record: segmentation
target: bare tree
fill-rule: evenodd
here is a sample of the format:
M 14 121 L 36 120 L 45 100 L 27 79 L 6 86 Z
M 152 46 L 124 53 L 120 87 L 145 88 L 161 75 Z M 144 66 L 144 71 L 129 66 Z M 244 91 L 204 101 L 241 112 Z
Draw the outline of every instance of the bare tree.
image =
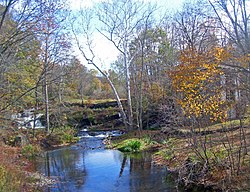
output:
M 130 66 L 133 59 L 135 55 L 129 55 L 130 42 L 135 38 L 138 28 L 144 25 L 144 24 L 152 13 L 154 9 L 151 9 L 149 5 L 142 2 L 137 2 L 130 0 L 120 0 L 118 1 L 104 2 L 99 5 L 98 10 L 98 17 L 103 27 L 97 30 L 114 45 L 123 57 L 123 65 L 125 73 L 126 82 L 127 102 L 127 110 L 129 130 L 133 128 L 133 112 L 131 96 L 131 77 Z
M 95 53 L 93 49 L 93 22 L 92 24 L 93 18 L 93 14 L 92 10 L 88 9 L 89 10 L 81 10 L 80 15 L 81 19 L 75 22 L 72 26 L 72 31 L 76 41 L 76 43 L 81 53 L 81 54 L 87 62 L 89 64 L 94 66 L 98 71 L 98 72 L 102 74 L 108 82 L 115 96 L 124 124 L 127 129 L 128 125 L 127 122 L 127 117 L 122 104 L 121 101 L 120 97 L 113 83 L 109 77 L 108 73 L 107 73 L 98 66 Z M 82 44 L 81 40 L 79 39 L 83 38 L 85 42 Z
M 250 41 L 249 22 L 250 18 L 249 7 L 250 6 L 249 1 L 245 0 L 222 0 L 212 1 L 208 0 L 214 10 L 220 23 L 222 28 L 227 34 L 231 41 L 236 44 L 239 48 L 244 54 L 248 54 L 250 51 Z
M 216 36 L 216 24 L 218 27 L 218 23 L 214 20 L 212 11 L 209 7 L 207 3 L 203 1 L 198 1 L 198 3 L 188 3 L 184 4 L 182 10 L 177 12 L 174 16 L 174 21 L 173 25 L 174 25 L 176 31 L 175 38 L 175 42 L 179 49 L 182 50 L 189 49 L 193 50 L 195 49 L 201 52 L 205 51 L 210 49 L 218 44 L 218 40 Z
M 223 38 L 228 39 L 227 44 L 232 44 L 233 47 L 236 47 L 236 51 L 234 55 L 237 59 L 233 62 L 228 62 L 223 65 L 232 68 L 242 74 L 244 76 L 240 80 L 244 88 L 247 93 L 247 98 L 249 98 L 250 89 L 249 84 L 250 86 L 250 61 L 249 57 L 250 51 L 250 26 L 249 28 L 250 20 L 250 15 L 249 10 L 250 2 L 247 0 L 218 0 L 214 1 L 208 0 L 213 9 L 216 15 L 216 19 L 220 22 L 220 28 L 225 34 Z M 242 62 L 239 60 L 245 60 Z
M 224 145 L 226 150 L 227 150 L 231 160 L 230 163 L 232 173 L 236 172 L 238 175 L 241 167 L 244 163 L 245 156 L 248 153 L 247 146 L 246 130 L 243 125 L 243 121 L 250 99 L 250 30 L 250 8 L 250 2 L 247 0 L 218 0 L 214 1 L 208 0 L 213 9 L 220 24 L 219 29 L 224 33 L 224 37 L 222 37 L 226 39 L 227 46 L 233 48 L 230 54 L 230 60 L 224 63 L 223 62 L 223 67 L 229 71 L 228 76 L 225 80 L 227 82 L 233 82 L 229 86 L 225 84 L 226 88 L 229 90 L 229 94 L 225 96 L 231 96 L 231 101 L 235 106 L 236 115 L 240 120 L 240 129 L 239 133 L 240 143 L 239 147 L 231 138 L 227 136 L 227 145 Z M 236 153 L 236 148 L 237 150 L 237 156 Z M 229 144 L 231 141 L 231 145 Z

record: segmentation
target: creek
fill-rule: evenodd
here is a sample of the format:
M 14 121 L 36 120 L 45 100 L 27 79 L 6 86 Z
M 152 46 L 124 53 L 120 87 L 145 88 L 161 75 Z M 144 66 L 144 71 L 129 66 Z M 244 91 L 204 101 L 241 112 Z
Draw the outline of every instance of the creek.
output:
M 37 171 L 47 176 L 56 180 L 54 184 L 46 188 L 45 191 L 52 192 L 130 192 L 149 192 L 176 191 L 174 183 L 168 180 L 169 173 L 165 167 L 159 167 L 154 165 L 152 161 L 151 153 L 146 153 L 124 154 L 117 150 L 106 149 L 102 141 L 107 135 L 111 135 L 115 136 L 121 134 L 117 131 L 109 132 L 88 132 L 86 129 L 78 133 L 81 138 L 77 144 L 45 152 L 42 156 L 36 159 L 36 167 Z

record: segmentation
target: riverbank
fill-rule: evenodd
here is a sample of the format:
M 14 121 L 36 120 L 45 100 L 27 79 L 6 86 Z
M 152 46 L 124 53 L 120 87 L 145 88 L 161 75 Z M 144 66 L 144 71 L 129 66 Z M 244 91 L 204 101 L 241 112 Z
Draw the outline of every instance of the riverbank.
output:
M 45 129 L 35 129 L 35 132 L 31 129 L 17 129 L 17 127 L 9 127 L 5 129 L 0 129 L 0 149 L 1 153 L 0 158 L 0 191 L 40 191 L 43 185 L 47 185 L 54 181 L 47 178 L 42 175 L 35 172 L 33 164 L 33 160 L 36 156 L 45 151 L 54 149 L 73 144 L 80 140 L 76 137 L 78 130 L 75 128 L 91 127 L 92 130 L 111 129 L 115 126 L 119 126 L 121 124 L 116 103 L 112 100 L 104 101 L 89 101 L 83 104 L 79 104 L 79 102 L 71 103 L 65 103 L 66 106 L 62 112 L 62 118 L 60 122 L 60 128 L 53 128 L 49 131 L 53 132 L 49 134 L 46 133 Z M 55 119 L 53 119 L 55 115 L 51 115 L 53 126 L 57 126 Z
M 1 153 L 0 158 L 0 191 L 28 191 L 32 192 L 35 191 L 39 191 L 35 185 L 33 185 L 35 181 L 34 182 L 33 177 L 28 176 L 27 172 L 28 173 L 30 173 L 34 171 L 32 161 L 29 160 L 23 156 L 22 155 L 21 148 L 19 147 L 13 147 L 5 145 L 0 145 L 0 149 Z
M 195 148 L 190 141 L 192 139 L 186 129 L 172 132 L 171 134 L 166 132 L 164 133 L 160 131 L 133 131 L 118 138 L 114 138 L 109 144 L 108 147 L 124 150 L 132 146 L 136 141 L 141 143 L 134 146 L 135 152 L 140 151 L 153 151 L 153 162 L 159 166 L 167 166 L 169 171 L 171 171 L 176 181 L 176 185 L 183 187 L 189 191 L 250 191 L 250 186 L 249 182 L 250 176 L 250 159 L 249 154 L 246 154 L 243 159 L 244 163 L 239 164 L 239 172 L 232 173 L 231 165 L 229 164 L 230 158 L 234 158 L 236 164 L 237 153 L 232 154 L 235 156 L 229 156 L 223 146 L 219 145 L 220 143 L 216 145 L 207 145 L 206 151 L 207 153 L 209 162 L 204 161 L 197 155 L 202 154 L 201 149 Z M 217 140 L 222 140 L 226 134 L 231 133 L 229 137 L 233 137 L 235 146 L 240 145 L 240 138 L 235 136 L 242 130 L 236 126 L 226 133 L 221 131 L 220 129 L 215 129 L 206 134 L 207 137 L 212 138 L 217 138 Z M 245 127 L 245 136 L 249 143 L 250 134 L 249 127 Z M 247 149 L 249 152 L 249 145 Z
M 250 121 L 246 119 L 244 125 L 241 127 L 239 121 L 231 121 L 225 124 L 220 124 L 195 130 L 191 133 L 189 128 L 169 129 L 157 130 L 131 131 L 119 137 L 115 137 L 104 140 L 107 147 L 118 149 L 126 153 L 145 151 L 150 151 L 153 155 L 153 161 L 155 165 L 162 166 L 167 166 L 168 170 L 172 172 L 177 185 L 183 186 L 185 189 L 190 191 L 198 187 L 198 191 L 236 191 L 250 191 L 249 181 L 250 165 L 250 161 L 249 152 L 250 148 L 249 141 L 250 136 L 249 123 Z M 0 159 L 0 175 L 4 178 L 0 186 L 6 187 L 2 191 L 12 191 L 10 189 L 15 189 L 13 191 L 40 191 L 43 185 L 47 185 L 54 181 L 34 172 L 32 162 L 32 158 L 43 151 L 53 149 L 72 144 L 78 141 L 76 135 L 78 130 L 66 126 L 59 129 L 54 129 L 52 134 L 46 134 L 44 130 L 36 130 L 34 134 L 32 130 L 19 130 L 10 128 L 4 132 L 4 130 L 0 130 L 0 144 L 2 153 Z M 93 121 L 101 122 L 97 125 L 89 126 L 89 130 L 98 130 L 104 127 L 104 119 L 100 117 L 105 116 L 100 109 L 94 111 L 90 110 L 87 116 L 89 120 L 93 116 Z M 82 108 L 79 108 L 76 114 L 73 118 L 64 118 L 79 123 L 82 116 Z M 109 109 L 108 116 L 109 120 L 115 112 L 113 109 Z M 107 129 L 113 129 L 114 125 L 112 121 Z
M 0 132 L 0 179 L 0 191 L 20 191 L 35 192 L 42 191 L 43 187 L 51 184 L 55 181 L 42 175 L 42 174 L 36 172 L 33 162 L 34 158 L 41 153 L 47 150 L 53 149 L 64 146 L 69 145 L 78 141 L 78 138 L 73 136 L 77 133 L 74 129 L 66 128 L 54 131 L 54 133 L 47 135 L 45 130 L 36 130 L 34 135 L 32 130 L 27 129 L 23 130 L 12 129 L 1 129 Z

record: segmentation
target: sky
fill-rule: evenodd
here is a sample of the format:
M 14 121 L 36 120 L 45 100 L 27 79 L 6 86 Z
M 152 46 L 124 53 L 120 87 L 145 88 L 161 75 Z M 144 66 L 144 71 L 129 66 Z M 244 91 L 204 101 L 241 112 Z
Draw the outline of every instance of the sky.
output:
M 93 49 L 97 57 L 96 64 L 103 69 L 106 70 L 110 68 L 110 64 L 114 62 L 116 59 L 119 53 L 118 51 L 111 42 L 110 42 L 98 32 L 95 32 L 93 37 L 94 41 L 94 49 Z M 157 3 L 158 5 L 161 9 L 163 11 L 167 10 L 172 11 L 177 9 L 180 8 L 184 0 L 142 0 L 146 2 Z M 82 8 L 90 8 L 96 3 L 103 1 L 104 0 L 70 0 L 70 5 L 72 10 L 75 11 L 79 10 Z M 89 68 L 95 68 L 92 66 L 87 64 L 85 60 L 81 55 L 77 47 L 77 45 L 74 49 L 75 53 L 82 64 L 87 66 Z M 156 12 L 160 13 L 160 10 Z
M 180 7 L 184 1 L 185 0 L 142 0 L 146 2 L 157 3 L 159 6 L 164 7 L 171 9 L 174 9 Z M 96 3 L 104 1 L 102 0 L 70 0 L 70 5 L 73 10 L 76 10 L 82 7 L 91 7 Z

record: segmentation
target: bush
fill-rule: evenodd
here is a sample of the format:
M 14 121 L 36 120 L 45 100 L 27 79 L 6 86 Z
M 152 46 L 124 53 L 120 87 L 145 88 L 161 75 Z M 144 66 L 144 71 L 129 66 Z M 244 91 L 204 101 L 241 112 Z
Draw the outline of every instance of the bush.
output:
M 21 181 L 22 177 L 18 176 L 17 173 L 14 172 L 1 165 L 0 166 L 0 191 L 3 192 L 7 191 L 10 192 L 17 192 L 21 190 L 21 185 L 19 185 L 23 182 Z
M 157 144 L 157 141 L 151 140 L 153 139 L 149 136 L 145 136 L 143 139 L 143 141 L 146 143 L 144 144 L 151 145 Z
M 58 143 L 59 144 L 74 143 L 80 140 L 79 139 L 79 138 L 74 136 L 76 133 L 76 129 L 72 128 L 74 127 L 64 126 L 66 127 L 62 127 L 55 129 L 55 130 L 54 134 L 53 134 L 56 139 L 57 137 Z
M 136 152 L 140 151 L 140 150 L 142 143 L 138 140 L 130 140 L 128 141 L 122 146 L 117 149 L 121 151 L 124 152 Z
M 39 151 L 39 149 L 37 147 L 30 144 L 25 146 L 23 146 L 21 151 L 22 155 L 29 159 L 33 159 L 35 156 Z
M 62 143 L 72 143 L 74 140 L 74 136 L 73 135 L 68 133 L 65 133 L 63 134 L 61 140 L 62 138 Z

